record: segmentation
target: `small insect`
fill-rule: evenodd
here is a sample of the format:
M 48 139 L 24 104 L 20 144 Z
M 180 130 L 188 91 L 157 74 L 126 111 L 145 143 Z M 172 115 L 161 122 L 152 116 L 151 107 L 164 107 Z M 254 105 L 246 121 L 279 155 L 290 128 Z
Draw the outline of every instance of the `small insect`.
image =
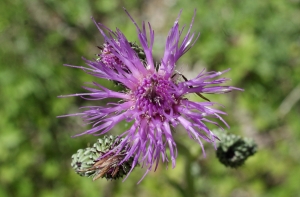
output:
M 174 78 L 177 74 L 181 76 L 185 81 L 189 81 L 188 80 L 183 74 L 176 70 L 174 71 L 177 72 L 173 74 L 171 78 Z M 210 100 L 205 97 L 201 94 L 197 92 L 196 93 L 197 95 L 203 99 L 209 102 L 212 102 Z M 189 88 L 193 88 L 193 86 L 189 86 Z
M 151 83 L 150 87 L 148 87 L 144 94 L 147 99 L 149 99 L 150 102 L 158 104 L 159 106 L 162 104 L 160 103 L 162 99 L 161 96 L 159 96 L 156 92 L 156 88 L 158 83 L 159 82 L 151 78 Z

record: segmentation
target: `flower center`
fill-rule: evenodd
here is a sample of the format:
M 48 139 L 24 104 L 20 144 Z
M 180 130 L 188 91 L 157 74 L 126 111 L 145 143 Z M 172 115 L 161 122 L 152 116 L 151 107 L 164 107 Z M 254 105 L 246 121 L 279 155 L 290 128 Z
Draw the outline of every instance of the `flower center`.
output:
M 166 120 L 166 115 L 172 113 L 173 115 L 176 114 L 176 107 L 179 102 L 174 93 L 173 82 L 165 79 L 155 74 L 143 80 L 141 84 L 137 89 L 135 93 L 136 103 L 136 108 L 143 112 L 141 117 L 150 119 L 152 118 L 156 119 L 160 119 L 162 121 Z

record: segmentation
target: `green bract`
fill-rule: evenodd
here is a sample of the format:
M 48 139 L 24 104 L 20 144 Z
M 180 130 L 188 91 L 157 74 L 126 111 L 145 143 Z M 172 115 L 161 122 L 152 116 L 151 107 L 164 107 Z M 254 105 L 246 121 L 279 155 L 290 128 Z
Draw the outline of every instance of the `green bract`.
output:
M 114 137 L 110 135 L 111 136 L 105 136 L 101 139 L 100 137 L 95 144 L 94 142 L 93 147 L 89 147 L 84 149 L 79 149 L 76 154 L 72 154 L 72 159 L 71 166 L 80 176 L 93 177 L 93 181 L 99 178 L 113 179 L 117 179 L 124 176 L 130 171 L 132 164 L 132 158 L 126 161 L 121 164 L 120 163 L 126 155 L 126 151 L 121 149 L 120 153 L 104 155 L 110 150 L 111 150 L 120 143 L 122 139 Z
M 246 161 L 248 157 L 253 155 L 255 154 L 257 150 L 257 146 L 253 140 L 246 138 L 242 138 L 233 134 L 227 134 L 223 133 L 220 137 L 220 142 L 218 143 L 218 147 L 216 153 L 217 156 L 220 162 L 224 164 L 225 166 L 235 168 L 240 166 Z

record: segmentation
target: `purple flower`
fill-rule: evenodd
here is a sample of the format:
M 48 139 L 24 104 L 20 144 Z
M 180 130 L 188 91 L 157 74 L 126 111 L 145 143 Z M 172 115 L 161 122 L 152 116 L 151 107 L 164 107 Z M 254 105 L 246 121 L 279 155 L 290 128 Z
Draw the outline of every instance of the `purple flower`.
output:
M 103 47 L 99 47 L 101 52 L 102 53 L 98 54 L 99 58 L 98 61 L 100 61 L 109 68 L 112 69 L 113 69 L 117 66 L 121 67 L 121 68 L 125 69 L 126 67 L 121 60 L 112 53 L 113 47 L 110 45 L 105 43 L 104 45 L 103 43 Z
M 220 72 L 206 72 L 203 70 L 196 78 L 189 80 L 178 80 L 179 77 L 186 78 L 175 70 L 177 60 L 190 49 L 194 44 L 198 37 L 194 40 L 195 34 L 190 32 L 194 19 L 195 13 L 190 26 L 186 34 L 180 42 L 184 28 L 179 28 L 178 22 L 181 12 L 169 32 L 166 42 L 164 54 L 160 62 L 156 64 L 153 59 L 152 52 L 154 40 L 154 32 L 148 22 L 148 36 L 146 30 L 146 25 L 144 22 L 141 29 L 126 11 L 128 15 L 136 27 L 140 43 L 146 56 L 145 60 L 141 60 L 135 50 L 133 50 L 129 42 L 119 29 L 114 32 L 101 24 L 94 21 L 109 48 L 109 53 L 123 63 L 114 64 L 113 70 L 102 61 L 95 61 L 85 60 L 88 67 L 83 67 L 67 65 L 73 67 L 80 68 L 97 77 L 119 82 L 125 86 L 126 90 L 122 92 L 117 92 L 106 88 L 95 82 L 93 84 L 96 88 L 84 87 L 90 93 L 74 94 L 65 96 L 81 96 L 88 100 L 117 99 L 119 102 L 111 102 L 104 106 L 94 106 L 84 107 L 85 111 L 81 113 L 66 115 L 67 116 L 80 116 L 87 121 L 94 124 L 92 128 L 76 136 L 87 134 L 101 135 L 107 133 L 121 121 L 133 122 L 131 128 L 120 135 L 123 139 L 116 149 L 121 151 L 124 146 L 130 144 L 130 148 L 127 155 L 121 163 L 127 160 L 131 157 L 134 157 L 132 169 L 139 163 L 143 167 L 147 168 L 145 175 L 154 168 L 156 169 L 160 159 L 164 162 L 168 162 L 170 158 L 174 168 L 177 155 L 176 143 L 173 138 L 172 128 L 181 125 L 185 128 L 189 137 L 199 143 L 204 152 L 202 140 L 215 144 L 217 137 L 206 125 L 206 123 L 211 123 L 219 126 L 217 122 L 210 120 L 215 117 L 228 126 L 227 123 L 222 119 L 220 115 L 225 113 L 211 107 L 216 104 L 208 101 L 202 102 L 198 102 L 190 101 L 186 96 L 192 93 L 203 94 L 207 93 L 209 94 L 226 93 L 232 90 L 242 90 L 231 86 L 222 86 L 220 85 L 230 79 L 224 78 L 216 78 L 230 69 Z M 169 154 L 166 152 L 169 147 Z M 105 34 L 104 30 L 109 32 Z M 126 70 L 123 69 L 125 64 Z

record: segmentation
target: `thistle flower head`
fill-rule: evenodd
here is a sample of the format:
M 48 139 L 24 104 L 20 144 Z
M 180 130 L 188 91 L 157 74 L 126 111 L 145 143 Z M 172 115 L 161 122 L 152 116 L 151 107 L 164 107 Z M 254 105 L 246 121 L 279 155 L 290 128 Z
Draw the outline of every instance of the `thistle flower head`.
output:
M 203 70 L 196 78 L 192 79 L 180 81 L 175 78 L 183 76 L 175 70 L 176 62 L 183 55 L 193 46 L 199 35 L 195 39 L 195 34 L 191 32 L 194 16 L 185 36 L 183 33 L 183 28 L 179 28 L 179 15 L 169 33 L 166 40 L 165 50 L 160 62 L 155 63 L 153 59 L 152 52 L 154 40 L 154 32 L 151 27 L 150 23 L 148 23 L 148 34 L 144 22 L 141 29 L 128 13 L 127 13 L 130 18 L 136 27 L 138 38 L 144 54 L 143 60 L 120 30 L 113 31 L 101 24 L 94 21 L 100 32 L 109 46 L 109 54 L 114 55 L 121 63 L 113 63 L 113 69 L 106 65 L 108 61 L 97 61 L 85 60 L 88 67 L 78 67 L 97 77 L 119 82 L 127 88 L 122 92 L 117 92 L 106 88 L 97 83 L 92 83 L 96 88 L 84 87 L 91 92 L 87 93 L 70 95 L 68 96 L 81 96 L 87 99 L 93 100 L 97 100 L 117 98 L 119 102 L 111 103 L 105 106 L 93 106 L 85 107 L 85 111 L 72 115 L 81 115 L 86 121 L 94 123 L 92 128 L 78 135 L 89 134 L 101 135 L 107 133 L 120 122 L 124 120 L 133 123 L 129 129 L 121 134 L 124 139 L 111 152 L 117 153 L 129 144 L 130 144 L 127 154 L 120 163 L 128 161 L 133 156 L 132 170 L 139 163 L 148 169 L 145 174 L 154 168 L 155 171 L 160 159 L 166 163 L 170 159 L 174 168 L 177 155 L 176 143 L 173 138 L 172 128 L 181 125 L 185 128 L 189 137 L 199 143 L 204 152 L 202 141 L 214 143 L 217 137 L 206 125 L 206 123 L 219 124 L 211 119 L 215 117 L 228 126 L 224 120 L 219 116 L 225 113 L 211 107 L 216 103 L 208 102 L 194 102 L 185 97 L 189 94 L 194 93 L 201 95 L 206 93 L 211 94 L 230 92 L 232 90 L 242 90 L 231 86 L 224 86 L 220 85 L 230 79 L 218 77 L 230 69 L 220 72 L 206 72 Z M 126 70 L 123 69 L 125 64 Z
M 100 49 L 100 53 L 96 55 L 100 58 L 97 59 L 97 61 L 101 62 L 110 69 L 113 70 L 117 70 L 114 68 L 119 67 L 123 69 L 123 70 L 128 71 L 126 66 L 112 51 L 114 50 L 112 46 L 108 43 L 104 43 L 102 46 L 98 47 Z M 138 55 L 141 60 L 145 59 L 145 55 L 143 49 L 136 44 L 131 42 L 129 43 L 131 47 Z M 118 42 L 116 39 L 116 43 L 118 44 Z
M 113 48 L 108 43 L 104 43 L 103 46 L 99 47 L 100 51 L 100 54 L 98 54 L 99 58 L 98 61 L 100 61 L 110 69 L 114 69 L 116 66 L 120 67 L 124 69 L 126 69 L 126 67 L 120 59 L 112 53 Z

